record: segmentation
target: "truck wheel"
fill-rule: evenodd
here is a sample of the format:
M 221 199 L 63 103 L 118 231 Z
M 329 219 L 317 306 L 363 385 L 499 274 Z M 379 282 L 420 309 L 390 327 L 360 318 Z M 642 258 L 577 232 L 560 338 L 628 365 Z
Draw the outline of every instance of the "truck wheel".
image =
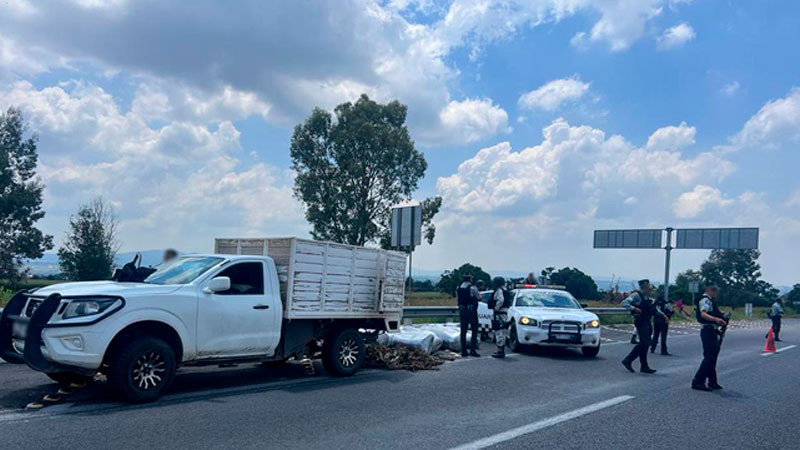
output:
M 140 403 L 154 401 L 164 394 L 173 381 L 176 369 L 175 353 L 169 345 L 160 339 L 149 337 L 136 337 L 122 346 L 111 361 L 108 380 L 113 390 L 126 400 L 133 403 Z
M 76 373 L 68 372 L 54 372 L 45 374 L 52 380 L 58 383 L 63 385 L 80 384 L 87 384 L 93 380 L 93 376 L 85 375 Z
M 598 354 L 600 349 L 600 345 L 599 344 L 595 347 L 591 347 L 587 346 L 586 347 L 582 347 L 581 350 L 584 356 L 589 357 L 596 357 Z
M 360 333 L 352 329 L 346 329 L 331 333 L 330 337 L 326 339 L 323 345 L 322 360 L 323 365 L 327 372 L 336 376 L 350 376 L 357 372 L 363 363 L 365 355 L 365 347 L 363 339 Z
M 518 335 L 516 329 L 516 325 L 512 325 L 509 331 L 509 333 L 507 345 L 512 352 L 518 353 L 523 350 L 523 345 L 519 343 Z

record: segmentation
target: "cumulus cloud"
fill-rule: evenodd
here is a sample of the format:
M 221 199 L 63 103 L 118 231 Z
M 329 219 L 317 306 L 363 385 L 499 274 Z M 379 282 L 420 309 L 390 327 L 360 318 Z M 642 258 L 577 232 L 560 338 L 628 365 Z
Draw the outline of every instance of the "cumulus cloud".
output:
M 746 122 L 742 128 L 731 140 L 731 148 L 736 149 L 746 148 L 755 149 L 763 148 L 772 149 L 779 148 L 788 144 L 795 144 L 800 142 L 800 88 L 792 88 L 786 97 L 768 102 L 753 116 Z
M 224 234 L 259 233 L 269 223 L 270 227 L 301 234 L 305 231 L 302 209 L 292 194 L 292 174 L 259 161 L 245 158 L 240 142 L 240 132 L 230 121 L 218 121 L 211 112 L 230 107 L 231 94 L 203 100 L 206 108 L 193 121 L 175 120 L 154 125 L 140 114 L 143 99 L 136 95 L 129 110 L 124 110 L 111 95 L 98 86 L 76 82 L 38 89 L 28 82 L 20 81 L 0 91 L 0 108 L 16 105 L 22 109 L 33 131 L 41 136 L 39 173 L 45 184 L 45 228 L 59 237 L 66 218 L 81 204 L 96 196 L 102 196 L 116 206 L 119 214 L 121 238 L 127 248 L 147 248 L 158 246 L 194 245 L 200 249 L 210 248 L 209 236 Z M 138 90 L 144 96 L 152 95 L 150 91 Z
M 664 50 L 673 49 L 681 46 L 694 39 L 696 36 L 694 29 L 687 23 L 682 23 L 673 27 L 666 29 L 657 41 L 658 48 Z
M 697 185 L 692 191 L 686 192 L 680 195 L 673 205 L 673 210 L 677 218 L 692 218 L 696 217 L 710 208 L 715 207 L 723 207 L 732 204 L 733 200 L 727 199 L 723 197 L 722 193 L 719 189 L 706 185 Z
M 683 121 L 679 126 L 669 126 L 661 128 L 655 131 L 648 139 L 646 146 L 647 150 L 677 150 L 695 143 L 696 128 L 689 126 Z
M 442 126 L 434 135 L 422 135 L 428 142 L 438 142 L 467 143 L 476 141 L 486 136 L 501 133 L 510 132 L 512 128 L 508 127 L 508 115 L 505 110 L 496 105 L 489 99 L 467 99 L 463 101 L 451 101 L 441 112 L 439 116 Z
M 731 96 L 735 94 L 739 89 L 740 85 L 737 80 L 723 86 L 720 90 L 723 94 L 727 96 Z
M 488 136 L 506 129 L 502 126 L 476 126 L 473 114 L 452 114 L 453 102 L 461 102 L 449 91 L 460 72 L 448 59 L 454 50 L 466 48 L 473 59 L 479 58 L 485 46 L 514 36 L 518 31 L 561 21 L 576 14 L 601 14 L 588 39 L 592 42 L 607 42 L 613 50 L 622 50 L 641 37 L 646 22 L 658 15 L 665 0 L 617 0 L 599 3 L 587 0 L 454 0 L 446 4 L 424 0 L 327 0 L 320 2 L 238 2 L 236 8 L 208 0 L 189 3 L 174 1 L 110 1 L 62 2 L 46 0 L 35 2 L 5 2 L 0 7 L 0 73 L 38 73 L 72 64 L 96 68 L 100 72 L 147 80 L 161 94 L 138 106 L 157 113 L 170 106 L 188 113 L 204 110 L 201 99 L 221 93 L 236 105 L 218 106 L 222 112 L 260 115 L 270 122 L 283 126 L 293 126 L 316 106 L 330 108 L 365 92 L 383 102 L 397 97 L 409 105 L 409 125 L 423 144 L 463 143 L 462 134 Z M 441 141 L 445 131 L 456 138 L 453 142 Z M 500 117 L 499 111 L 489 110 L 496 123 Z M 425 142 L 424 136 L 433 136 L 433 142 Z M 443 121 L 456 117 L 464 122 Z
M 553 80 L 534 90 L 525 93 L 519 98 L 518 103 L 521 108 L 526 109 L 540 109 L 546 111 L 554 111 L 560 107 L 564 103 L 578 100 L 590 89 L 590 82 L 582 82 L 577 75 L 569 78 L 559 79 Z

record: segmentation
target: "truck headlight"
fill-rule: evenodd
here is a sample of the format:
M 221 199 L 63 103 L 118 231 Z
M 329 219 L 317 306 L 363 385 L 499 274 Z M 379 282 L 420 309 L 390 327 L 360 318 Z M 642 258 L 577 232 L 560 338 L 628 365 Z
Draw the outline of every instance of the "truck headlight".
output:
M 584 329 L 590 329 L 599 328 L 600 326 L 600 321 L 596 319 L 595 320 L 589 321 L 584 324 Z
M 520 326 L 521 325 L 530 326 L 537 326 L 538 324 L 537 320 L 526 316 L 522 316 L 519 321 Z
M 95 315 L 103 312 L 119 300 L 115 298 L 88 298 L 86 299 L 76 299 L 71 301 L 67 306 L 62 314 L 62 318 L 65 319 Z

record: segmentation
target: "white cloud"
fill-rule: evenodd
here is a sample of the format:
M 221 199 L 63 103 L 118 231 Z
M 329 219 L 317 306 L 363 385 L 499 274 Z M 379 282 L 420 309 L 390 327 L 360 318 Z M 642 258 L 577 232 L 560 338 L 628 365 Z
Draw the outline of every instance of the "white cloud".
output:
M 738 81 L 734 81 L 730 83 L 723 86 L 720 90 L 724 95 L 731 96 L 736 93 L 739 89 L 740 85 Z
M 140 114 L 155 107 L 137 95 L 129 111 L 123 111 L 115 99 L 100 87 L 79 82 L 39 89 L 21 80 L 0 91 L 0 109 L 12 104 L 21 108 L 32 129 L 41 136 L 39 173 L 45 184 L 45 230 L 60 237 L 68 216 L 81 204 L 96 196 L 102 196 L 116 206 L 119 214 L 121 238 L 126 248 L 149 248 L 161 246 L 182 246 L 202 250 L 210 249 L 210 237 L 226 234 L 262 234 L 265 226 L 293 234 L 305 234 L 306 227 L 301 208 L 292 193 L 292 174 L 256 160 L 245 160 L 240 143 L 240 133 L 231 122 L 217 120 L 216 113 L 234 105 L 251 104 L 230 100 L 242 98 L 224 90 L 219 95 L 203 100 L 201 109 L 186 108 L 192 113 L 178 120 L 171 120 L 166 112 L 158 117 L 163 123 L 153 125 Z M 153 93 L 143 88 L 136 91 L 152 101 Z M 179 110 L 187 105 L 174 105 Z
M 489 99 L 468 99 L 463 101 L 451 101 L 441 112 L 439 118 L 442 124 L 439 136 L 427 136 L 426 139 L 431 142 L 442 141 L 469 143 L 490 135 L 512 131 L 508 125 L 508 115 L 505 110 L 496 105 Z
M 695 127 L 688 126 L 684 121 L 678 126 L 669 126 L 661 128 L 655 131 L 648 139 L 646 147 L 649 150 L 678 150 L 695 143 L 695 139 L 696 131 Z
M 590 82 L 582 82 L 577 75 L 569 78 L 559 79 L 553 80 L 538 88 L 521 95 L 518 101 L 519 106 L 524 109 L 540 109 L 546 111 L 555 111 L 564 103 L 578 100 L 590 89 Z
M 732 204 L 733 200 L 724 198 L 720 190 L 707 185 L 697 185 L 692 191 L 686 192 L 680 195 L 673 205 L 673 210 L 677 218 L 694 218 L 713 207 L 723 207 Z
M 664 50 L 673 49 L 681 46 L 694 39 L 696 36 L 694 29 L 687 23 L 682 23 L 673 27 L 666 29 L 657 41 L 658 48 Z
M 652 19 L 660 15 L 664 2 L 660 0 L 610 0 L 601 2 L 591 2 L 592 6 L 601 12 L 601 17 L 593 26 L 589 33 L 579 32 L 571 39 L 571 44 L 578 48 L 585 48 L 594 43 L 605 42 L 609 47 L 611 51 L 622 51 L 627 49 L 636 41 L 644 35 L 645 25 Z
M 750 148 L 755 149 L 765 148 L 770 149 L 779 148 L 788 144 L 795 144 L 800 142 L 800 88 L 792 88 L 786 97 L 768 102 L 753 116 L 748 120 L 740 131 L 731 138 L 732 149 Z

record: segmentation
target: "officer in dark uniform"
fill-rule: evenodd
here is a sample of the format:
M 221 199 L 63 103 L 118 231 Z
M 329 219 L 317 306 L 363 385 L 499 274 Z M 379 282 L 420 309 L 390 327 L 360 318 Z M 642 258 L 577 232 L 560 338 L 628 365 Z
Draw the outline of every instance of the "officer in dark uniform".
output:
M 652 301 L 648 296 L 652 290 L 649 280 L 645 279 L 639 281 L 639 290 L 633 292 L 622 301 L 622 306 L 628 309 L 634 317 L 634 323 L 640 340 L 622 362 L 626 369 L 634 373 L 632 363 L 636 358 L 640 359 L 640 371 L 643 373 L 651 374 L 657 371 L 649 367 L 647 360 L 647 352 L 651 342 L 652 328 L 651 320 L 654 313 L 654 307 Z
M 472 356 L 477 357 L 481 356 L 476 351 L 479 332 L 478 327 L 479 327 L 477 309 L 480 296 L 478 289 L 472 283 L 472 275 L 464 275 L 461 284 L 456 290 L 456 296 L 458 301 L 460 320 L 460 339 L 462 356 Z M 466 337 L 468 329 L 471 329 L 470 347 L 467 347 L 467 342 Z
M 772 321 L 772 328 L 774 336 L 774 340 L 777 342 L 781 342 L 779 335 L 781 327 L 782 316 L 784 312 L 782 306 L 783 302 L 783 298 L 780 298 L 775 301 L 771 307 L 771 311 L 770 318 Z
M 663 295 L 659 295 L 656 300 L 655 305 L 655 314 L 653 317 L 653 336 L 650 349 L 650 353 L 654 353 L 660 338 L 661 342 L 661 355 L 668 356 L 672 356 L 667 350 L 667 336 L 669 327 L 669 323 L 674 311 L 671 302 L 666 302 Z
M 717 380 L 716 365 L 720 349 L 720 329 L 728 326 L 725 317 L 720 311 L 716 303 L 716 299 L 719 289 L 717 285 L 708 281 L 705 286 L 705 292 L 698 302 L 695 310 L 698 322 L 702 325 L 700 334 L 703 348 L 703 360 L 691 384 L 692 389 L 703 391 L 709 391 L 722 389 Z

